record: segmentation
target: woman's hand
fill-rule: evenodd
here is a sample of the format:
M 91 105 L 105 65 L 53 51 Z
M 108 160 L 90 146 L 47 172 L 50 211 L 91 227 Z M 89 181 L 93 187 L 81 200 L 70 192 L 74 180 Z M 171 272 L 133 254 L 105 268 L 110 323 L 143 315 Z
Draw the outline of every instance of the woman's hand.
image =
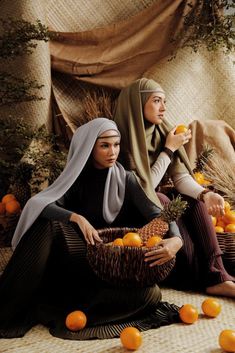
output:
M 174 127 L 168 134 L 166 139 L 165 146 L 165 147 L 169 148 L 172 152 L 174 152 L 180 148 L 182 146 L 187 143 L 188 143 L 192 136 L 191 134 L 191 130 L 189 129 L 184 133 L 175 134 L 176 128 L 178 127 Z
M 95 244 L 95 241 L 102 242 L 102 240 L 99 236 L 97 230 L 90 224 L 86 218 L 82 216 L 75 213 L 74 212 L 71 216 L 70 220 L 73 222 L 77 223 L 81 230 L 87 243 L 93 245 Z
M 145 261 L 147 262 L 151 262 L 150 267 L 156 266 L 157 265 L 161 265 L 175 257 L 176 254 L 183 244 L 181 238 L 176 236 L 175 237 L 164 239 L 160 242 L 158 244 L 157 248 L 146 253 L 145 256 Z
M 222 196 L 212 191 L 211 192 L 207 192 L 203 197 L 203 200 L 207 209 L 208 213 L 213 216 L 221 216 L 225 214 L 224 207 L 224 200 Z

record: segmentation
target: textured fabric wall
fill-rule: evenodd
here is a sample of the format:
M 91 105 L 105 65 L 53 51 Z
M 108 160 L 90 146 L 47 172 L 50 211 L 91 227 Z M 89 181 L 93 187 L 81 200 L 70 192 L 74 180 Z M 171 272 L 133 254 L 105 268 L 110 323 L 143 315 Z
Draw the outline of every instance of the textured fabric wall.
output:
M 33 93 L 45 98 L 43 101 L 24 102 L 10 107 L 6 106 L 0 108 L 0 117 L 11 115 L 13 119 L 19 117 L 26 119 L 35 126 L 41 126 L 44 122 L 48 124 L 51 119 L 50 106 L 51 76 L 49 47 L 48 43 L 42 42 L 38 42 L 38 45 L 31 55 L 25 55 L 21 57 L 17 57 L 12 60 L 1 60 L 1 70 L 5 70 L 15 76 L 22 78 L 27 78 L 31 80 L 37 80 L 39 84 L 43 84 L 45 86 L 39 91 L 35 90 Z M 0 18 L 6 18 L 11 17 L 15 19 L 23 18 L 24 20 L 35 23 L 38 18 L 43 23 L 45 23 L 45 12 L 44 1 L 18 0 L 14 0 L 10 1 L 6 0 L 2 0 L 1 3 Z
M 235 68 L 232 62 L 234 58 L 224 56 L 220 53 L 209 53 L 205 51 L 192 54 L 185 50 L 178 53 L 177 58 L 169 62 L 166 57 L 148 69 L 143 75 L 147 77 L 152 77 L 161 83 L 167 92 L 168 108 L 168 118 L 173 123 L 187 123 L 195 119 L 203 120 L 210 119 L 223 119 L 235 128 L 235 119 L 234 115 L 235 107 Z M 118 1 L 102 0 L 50 0 L 33 2 L 29 0 L 13 1 L 1 0 L 1 17 L 13 16 L 20 17 L 33 22 L 38 18 L 44 23 L 55 30 L 64 32 L 85 31 L 106 26 L 131 18 L 160 0 L 122 0 Z M 22 116 L 36 124 L 40 124 L 44 122 L 51 122 L 50 104 L 51 94 L 50 57 L 48 43 L 41 42 L 31 56 L 14 59 L 13 63 L 8 61 L 5 65 L 10 72 L 22 78 L 26 75 L 32 79 L 37 79 L 39 83 L 44 83 L 44 88 L 40 91 L 45 101 L 24 103 L 19 104 L 15 107 L 8 107 L 0 108 L 1 116 L 11 114 L 13 118 L 17 116 Z M 71 121 L 78 119 L 82 109 L 79 96 L 84 83 L 69 79 L 64 73 L 54 75 L 53 89 L 60 109 L 67 124 L 72 125 Z M 62 118 L 59 114 L 56 118 Z M 156 33 L 156 41 L 158 37 Z

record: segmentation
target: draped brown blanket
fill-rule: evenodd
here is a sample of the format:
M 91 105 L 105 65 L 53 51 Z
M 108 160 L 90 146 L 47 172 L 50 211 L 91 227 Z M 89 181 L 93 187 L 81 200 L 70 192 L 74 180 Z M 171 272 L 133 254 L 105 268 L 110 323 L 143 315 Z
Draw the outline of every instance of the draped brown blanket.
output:
M 50 47 L 52 63 L 52 69 L 64 73 L 71 75 L 77 79 L 108 87 L 121 88 L 142 75 L 145 71 L 162 58 L 169 56 L 177 44 L 171 40 L 179 32 L 182 27 L 185 15 L 189 10 L 188 1 L 184 0 L 166 0 L 162 1 L 157 1 L 151 6 L 128 19 L 105 27 L 77 33 L 68 33 L 56 32 L 57 38 L 50 42 Z M 197 0 L 192 0 L 190 3 L 194 6 L 200 2 Z
M 185 148 L 192 166 L 194 168 L 194 163 L 197 157 L 202 150 L 204 145 L 209 145 L 213 147 L 215 152 L 226 162 L 230 165 L 235 165 L 235 130 L 231 127 L 223 120 L 207 120 L 203 121 L 195 120 L 189 126 L 192 131 L 192 138 L 189 143 L 185 145 Z

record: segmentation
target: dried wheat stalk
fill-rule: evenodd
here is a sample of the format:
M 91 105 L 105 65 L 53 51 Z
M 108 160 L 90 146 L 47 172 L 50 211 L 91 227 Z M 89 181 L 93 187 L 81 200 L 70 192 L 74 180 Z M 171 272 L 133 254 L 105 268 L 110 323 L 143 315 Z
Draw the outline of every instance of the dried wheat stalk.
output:
M 212 184 L 217 192 L 221 194 L 230 204 L 232 208 L 235 208 L 235 165 L 226 163 L 222 158 L 215 154 L 210 160 L 210 161 L 206 163 L 203 173 L 206 179 L 212 180 Z
M 112 119 L 113 108 L 114 104 L 114 100 L 112 94 L 106 92 L 102 89 L 98 90 L 100 91 L 87 91 L 82 99 L 83 113 L 81 119 L 80 117 L 80 122 L 83 124 L 98 117 L 105 117 L 111 119 Z

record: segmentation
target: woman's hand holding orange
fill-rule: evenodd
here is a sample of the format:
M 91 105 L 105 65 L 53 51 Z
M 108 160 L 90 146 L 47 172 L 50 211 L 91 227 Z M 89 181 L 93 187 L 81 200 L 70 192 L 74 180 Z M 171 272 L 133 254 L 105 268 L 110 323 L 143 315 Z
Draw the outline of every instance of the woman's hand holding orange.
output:
M 209 214 L 213 216 L 221 216 L 225 214 L 224 207 L 224 200 L 222 196 L 212 191 L 207 193 L 206 193 L 203 198 L 204 202 Z
M 152 250 L 146 253 L 145 255 L 145 259 L 146 263 L 151 261 L 150 266 L 152 267 L 157 265 L 161 265 L 175 257 L 176 254 L 183 244 L 181 238 L 179 237 L 171 237 L 173 238 L 164 239 L 160 242 L 158 244 L 157 249 Z
M 185 132 L 175 134 L 177 127 L 174 127 L 168 134 L 166 139 L 165 146 L 165 147 L 169 148 L 172 152 L 174 152 L 180 148 L 182 146 L 187 143 L 188 143 L 192 136 L 191 134 L 191 130 L 189 129 Z
M 82 216 L 75 213 L 73 213 L 70 218 L 71 221 L 77 223 L 81 230 L 87 243 L 93 245 L 95 244 L 95 241 L 102 242 L 102 240 L 99 236 L 97 230 L 90 224 L 86 218 Z

